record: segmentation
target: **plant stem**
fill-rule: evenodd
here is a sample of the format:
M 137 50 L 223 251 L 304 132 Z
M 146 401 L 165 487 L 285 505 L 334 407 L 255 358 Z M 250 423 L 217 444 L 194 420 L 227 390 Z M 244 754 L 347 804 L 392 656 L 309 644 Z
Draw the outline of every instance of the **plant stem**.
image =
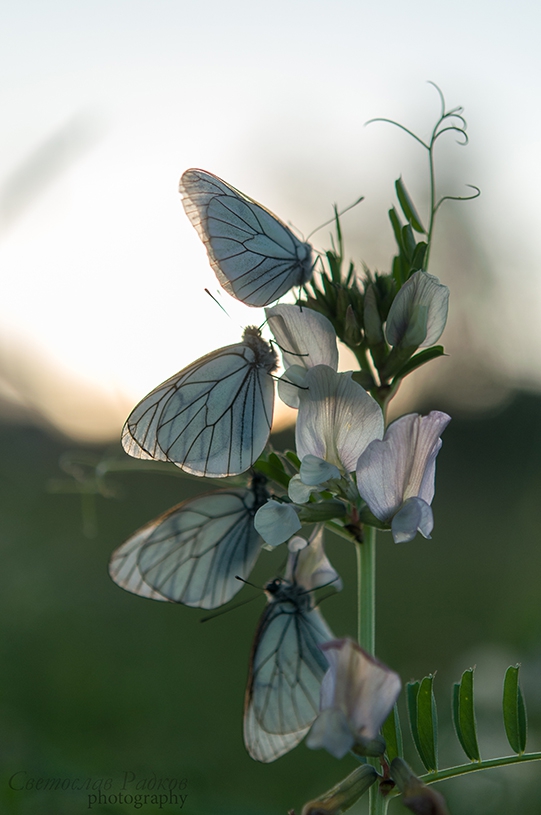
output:
M 357 552 L 358 611 L 358 637 L 359 643 L 369 654 L 374 654 L 375 650 L 375 582 L 376 560 L 376 528 L 367 526 L 364 529 L 364 542 L 356 544 Z
M 370 655 L 375 653 L 375 582 L 376 560 L 376 528 L 368 526 L 364 526 L 364 541 L 356 543 L 357 568 L 358 606 L 358 642 Z M 387 809 L 387 800 L 379 793 L 379 784 L 373 784 L 369 791 L 369 815 L 384 815 Z M 378 762 L 369 758 L 370 763 L 378 770 Z
M 478 762 L 474 761 L 464 765 L 460 765 L 420 776 L 420 779 L 426 784 L 431 784 L 443 780 L 482 770 L 539 760 L 541 760 L 541 752 L 535 752 L 484 760 Z

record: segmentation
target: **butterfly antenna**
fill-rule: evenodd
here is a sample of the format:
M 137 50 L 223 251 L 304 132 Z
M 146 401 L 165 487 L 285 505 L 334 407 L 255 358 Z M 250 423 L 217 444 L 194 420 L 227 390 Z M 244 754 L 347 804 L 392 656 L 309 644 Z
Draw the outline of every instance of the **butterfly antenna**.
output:
M 308 357 L 310 353 L 306 353 L 294 352 L 290 350 L 284 348 L 275 340 L 270 340 L 270 343 L 275 345 L 279 348 L 282 353 L 286 353 L 293 356 L 304 357 Z
M 306 241 L 307 241 L 318 231 L 328 225 L 335 223 L 337 217 L 338 219 L 347 212 L 352 209 L 364 200 L 364 196 L 360 196 L 356 201 L 349 205 L 339 212 L 335 212 L 334 216 L 316 228 L 307 236 Z
M 218 306 L 231 320 L 231 315 L 229 314 L 225 308 L 213 294 L 212 294 L 208 288 L 205 288 L 204 290 Z

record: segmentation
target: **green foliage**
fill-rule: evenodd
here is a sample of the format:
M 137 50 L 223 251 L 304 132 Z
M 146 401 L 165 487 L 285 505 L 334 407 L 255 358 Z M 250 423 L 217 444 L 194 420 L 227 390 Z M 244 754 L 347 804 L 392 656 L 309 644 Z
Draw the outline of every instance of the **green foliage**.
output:
M 395 758 L 403 756 L 403 746 L 401 726 L 397 706 L 395 704 L 391 712 L 382 726 L 382 734 L 386 744 L 386 755 L 389 763 Z
M 426 230 L 422 225 L 421 220 L 403 182 L 401 176 L 395 183 L 395 187 L 398 199 L 404 215 L 414 230 L 419 233 L 426 234 Z
M 463 674 L 460 682 L 455 684 L 453 688 L 453 719 L 456 732 L 463 750 L 471 761 L 481 761 L 477 738 L 473 696 L 473 677 L 474 669 L 467 669 Z
M 519 665 L 508 667 L 504 680 L 503 699 L 503 715 L 506 734 L 510 745 L 514 752 L 520 754 L 524 753 L 526 744 L 527 732 L 527 722 L 526 711 L 522 692 L 518 681 L 519 669 Z
M 411 731 L 414 742 L 422 762 L 428 771 L 436 771 L 438 767 L 437 758 L 437 732 L 438 726 L 436 705 L 433 690 L 434 675 L 430 674 L 420 682 L 407 683 L 406 691 L 407 701 Z

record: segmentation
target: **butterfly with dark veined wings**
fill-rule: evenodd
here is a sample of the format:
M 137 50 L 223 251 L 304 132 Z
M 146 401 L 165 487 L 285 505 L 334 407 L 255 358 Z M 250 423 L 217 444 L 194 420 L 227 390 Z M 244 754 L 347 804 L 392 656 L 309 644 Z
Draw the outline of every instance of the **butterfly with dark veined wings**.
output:
M 313 605 L 312 590 L 320 586 L 313 572 L 307 581 L 302 574 L 304 563 L 311 556 L 310 545 L 300 552 L 290 553 L 286 578 L 277 578 L 266 585 L 265 590 L 269 602 L 260 620 L 253 644 L 245 701 L 244 722 L 244 741 L 250 756 L 256 760 L 266 763 L 273 761 L 296 746 L 309 730 L 319 711 L 320 685 L 328 666 L 327 660 L 319 645 L 333 639 L 333 635 L 318 609 Z M 320 574 L 332 572 L 337 576 L 320 549 L 326 565 Z M 315 544 L 322 546 L 321 535 Z
M 122 441 L 125 452 L 137 458 L 170 461 L 186 472 L 199 476 L 224 477 L 245 472 L 262 453 L 270 433 L 274 401 L 274 382 L 271 374 L 277 367 L 277 354 L 262 337 L 258 327 L 246 327 L 242 342 L 219 349 L 199 359 L 160 385 L 144 398 L 132 411 L 123 428 Z
M 220 490 L 186 500 L 143 527 L 113 553 L 109 567 L 110 576 L 121 587 L 135 594 L 152 599 L 181 603 L 189 606 L 212 609 L 227 603 L 242 587 L 249 575 L 260 552 L 263 541 L 254 528 L 253 519 L 255 514 L 268 498 L 265 476 L 255 473 L 250 488 Z
M 222 287 L 231 295 L 249 306 L 262 307 L 277 300 L 293 287 L 304 285 L 310 279 L 314 267 L 313 252 L 311 245 L 300 241 L 286 225 L 268 210 L 216 176 L 200 169 L 188 169 L 181 177 L 179 187 L 185 211 L 206 247 L 210 263 Z

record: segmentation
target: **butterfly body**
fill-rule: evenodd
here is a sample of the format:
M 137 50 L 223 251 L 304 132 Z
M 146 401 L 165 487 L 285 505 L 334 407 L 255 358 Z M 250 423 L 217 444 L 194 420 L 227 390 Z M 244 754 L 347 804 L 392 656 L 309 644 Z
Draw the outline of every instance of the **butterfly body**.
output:
M 253 516 L 268 498 L 264 477 L 255 474 L 250 488 L 221 490 L 188 499 L 146 525 L 114 552 L 109 569 L 112 578 L 121 587 L 138 595 L 208 609 L 216 608 L 228 602 L 243 586 L 237 575 L 246 581 L 262 547 L 262 540 L 254 528 Z
M 266 585 L 265 589 L 269 602 L 261 618 L 254 641 L 245 701 L 244 736 L 247 749 L 252 758 L 264 762 L 273 761 L 294 747 L 304 737 L 318 713 L 320 685 L 328 666 L 325 656 L 318 646 L 334 637 L 317 608 L 313 606 L 311 594 L 302 585 L 277 578 Z
M 122 444 L 127 453 L 138 458 L 171 461 L 185 471 L 199 476 L 220 477 L 239 474 L 247 470 L 264 450 L 270 431 L 274 400 L 274 382 L 270 375 L 277 367 L 277 354 L 262 337 L 257 327 L 247 327 L 242 342 L 219 349 L 199 359 L 160 385 L 142 400 L 131 413 L 123 429 Z
M 220 283 L 230 295 L 253 307 L 262 307 L 278 299 L 293 287 L 303 285 L 310 279 L 314 265 L 312 247 L 307 243 L 300 241 L 286 225 L 268 210 L 213 174 L 197 169 L 189 169 L 182 175 L 179 186 L 185 211 L 204 244 L 212 267 Z

